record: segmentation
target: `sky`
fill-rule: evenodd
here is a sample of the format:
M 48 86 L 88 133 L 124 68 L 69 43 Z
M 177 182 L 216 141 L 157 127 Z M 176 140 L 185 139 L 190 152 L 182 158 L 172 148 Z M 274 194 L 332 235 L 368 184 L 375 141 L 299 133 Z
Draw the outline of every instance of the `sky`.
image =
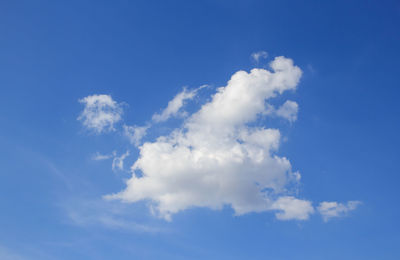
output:
M 0 1 L 0 152 L 0 260 L 61 259 L 354 259 L 400 259 L 399 163 L 400 128 L 399 113 L 400 5 L 398 1 L 283 1 L 234 0 L 174 1 Z

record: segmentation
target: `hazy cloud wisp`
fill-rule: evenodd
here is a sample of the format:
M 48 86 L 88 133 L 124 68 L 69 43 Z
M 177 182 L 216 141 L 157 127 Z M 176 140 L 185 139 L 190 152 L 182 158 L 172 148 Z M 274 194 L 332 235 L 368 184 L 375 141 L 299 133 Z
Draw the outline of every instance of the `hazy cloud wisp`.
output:
M 120 104 L 113 100 L 110 95 L 90 95 L 78 101 L 86 106 L 78 118 L 86 128 L 93 131 L 98 134 L 115 130 L 114 125 L 121 120 L 121 116 L 123 111 Z
M 171 101 L 170 100 L 167 106 L 161 113 L 157 113 L 153 115 L 152 120 L 155 122 L 163 122 L 167 120 L 171 117 L 182 115 L 185 115 L 185 112 L 182 112 L 181 109 L 184 105 L 187 100 L 189 100 L 193 99 L 199 90 L 207 86 L 205 85 L 202 86 L 196 89 L 188 91 L 185 87 L 182 92 L 178 93 Z
M 322 216 L 325 222 L 332 218 L 345 216 L 348 212 L 355 210 L 361 203 L 360 201 L 349 201 L 345 204 L 336 202 L 321 202 L 317 208 L 319 212 Z
M 255 52 L 251 54 L 251 58 L 252 58 L 254 62 L 258 63 L 259 62 L 261 58 L 266 59 L 268 57 L 268 53 L 265 51 L 257 51 L 259 52 Z

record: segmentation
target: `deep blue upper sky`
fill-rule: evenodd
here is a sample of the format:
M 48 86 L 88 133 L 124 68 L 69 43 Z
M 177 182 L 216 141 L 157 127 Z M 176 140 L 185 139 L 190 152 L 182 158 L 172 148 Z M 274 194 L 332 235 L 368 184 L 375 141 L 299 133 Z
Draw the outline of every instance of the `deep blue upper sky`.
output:
M 0 6 L 0 150 L 0 259 L 332 259 L 400 259 L 399 188 L 400 107 L 398 103 L 400 66 L 400 2 L 394 1 L 204 1 L 1 1 Z M 108 94 L 119 102 L 124 102 L 124 120 L 131 125 L 142 125 L 161 109 L 184 87 L 193 88 L 206 84 L 216 87 L 224 86 L 234 72 L 259 66 L 263 67 L 276 56 L 290 57 L 304 71 L 297 91 L 287 96 L 299 104 L 298 120 L 292 124 L 283 124 L 282 135 L 287 139 L 280 147 L 279 154 L 290 159 L 293 168 L 302 174 L 299 196 L 316 202 L 359 200 L 363 204 L 346 216 L 325 222 L 315 215 L 307 221 L 279 221 L 269 212 L 235 216 L 229 206 L 220 211 L 195 208 L 175 214 L 172 223 L 152 216 L 145 204 L 104 203 L 101 196 L 122 190 L 130 173 L 111 171 L 111 161 L 93 161 L 92 156 L 97 152 L 108 154 L 115 150 L 119 156 L 129 148 L 131 155 L 125 161 L 126 170 L 136 160 L 138 152 L 117 132 L 100 135 L 88 133 L 77 119 L 83 108 L 78 100 L 92 94 Z M 257 65 L 251 60 L 250 54 L 261 50 L 268 51 L 269 58 Z M 116 212 L 123 212 L 113 223 L 105 219 Z

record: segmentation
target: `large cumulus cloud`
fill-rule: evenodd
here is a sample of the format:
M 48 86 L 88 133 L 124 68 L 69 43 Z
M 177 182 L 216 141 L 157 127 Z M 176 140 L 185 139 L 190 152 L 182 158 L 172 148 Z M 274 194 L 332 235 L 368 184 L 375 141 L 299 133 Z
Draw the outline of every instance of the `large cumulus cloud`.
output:
M 290 188 L 300 180 L 300 174 L 293 170 L 289 160 L 276 154 L 280 144 L 281 135 L 279 129 L 249 126 L 261 116 L 267 114 L 267 101 L 289 90 L 295 90 L 303 73 L 289 58 L 277 57 L 270 64 L 271 70 L 261 69 L 254 69 L 249 72 L 239 71 L 235 73 L 224 87 L 220 87 L 208 103 L 204 104 L 199 110 L 188 117 L 180 128 L 175 129 L 168 135 L 158 137 L 154 142 L 146 142 L 139 147 L 140 155 L 132 167 L 133 175 L 126 183 L 126 188 L 118 193 L 107 195 L 107 199 L 119 199 L 127 202 L 150 201 L 152 210 L 161 217 L 168 219 L 177 212 L 194 207 L 207 207 L 213 209 L 220 209 L 226 205 L 230 205 L 237 215 L 253 212 L 259 212 L 271 210 L 277 211 L 277 219 L 307 219 L 314 209 L 310 201 L 289 196 Z

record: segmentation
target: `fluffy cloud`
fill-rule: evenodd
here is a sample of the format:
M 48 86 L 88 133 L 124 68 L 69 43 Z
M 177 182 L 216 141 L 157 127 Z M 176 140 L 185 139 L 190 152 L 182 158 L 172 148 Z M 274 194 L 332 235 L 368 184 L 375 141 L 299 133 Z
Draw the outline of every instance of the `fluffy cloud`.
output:
M 236 72 L 224 87 L 220 87 L 209 102 L 205 104 L 196 112 L 188 117 L 180 128 L 175 129 L 171 134 L 157 138 L 154 142 L 145 142 L 140 148 L 140 156 L 132 167 L 133 175 L 127 182 L 127 188 L 117 194 L 106 195 L 107 199 L 120 199 L 127 202 L 137 202 L 143 200 L 149 200 L 155 213 L 166 219 L 170 219 L 173 214 L 192 207 L 207 207 L 213 209 L 220 209 L 225 205 L 230 205 L 238 216 L 249 212 L 278 211 L 277 218 L 284 220 L 292 219 L 305 220 L 315 211 L 310 202 L 289 196 L 291 187 L 299 182 L 301 174 L 293 171 L 289 159 L 276 155 L 280 142 L 280 131 L 276 129 L 249 126 L 261 115 L 267 112 L 267 101 L 287 91 L 296 89 L 302 73 L 298 67 L 293 65 L 293 60 L 278 56 L 270 65 L 272 70 L 254 69 L 249 72 L 241 71 Z M 165 120 L 179 111 L 183 104 L 183 100 L 192 98 L 193 94 L 185 90 L 173 99 L 165 110 L 153 120 Z
M 280 117 L 284 118 L 291 122 L 293 122 L 297 120 L 298 109 L 298 105 L 296 102 L 288 100 L 289 101 L 287 101 L 275 111 L 275 114 Z
M 281 197 L 273 203 L 271 208 L 281 211 L 276 214 L 277 219 L 282 220 L 288 220 L 292 219 L 307 220 L 310 214 L 314 213 L 314 209 L 310 201 L 302 200 L 295 198 L 291 196 L 284 196 L 286 197 Z
M 258 51 L 260 52 L 255 52 L 251 54 L 251 57 L 257 64 L 261 58 L 265 58 L 264 59 L 268 57 L 268 53 L 265 51 Z
M 359 204 L 360 206 L 361 202 L 359 201 L 348 201 L 347 204 L 340 203 L 336 202 L 321 202 L 318 207 L 318 211 L 322 216 L 325 222 L 332 218 L 337 217 L 341 217 L 347 214 L 348 212 L 356 209 Z
M 83 125 L 90 130 L 92 130 L 97 133 L 107 132 L 115 130 L 114 125 L 121 120 L 122 110 L 121 105 L 114 101 L 111 96 L 107 95 L 90 95 L 78 101 L 86 106 L 85 107 L 78 120 L 82 121 Z
M 123 127 L 124 131 L 124 135 L 130 140 L 130 143 L 136 146 L 139 146 L 143 137 L 147 134 L 147 129 L 151 126 L 130 126 L 124 125 Z

